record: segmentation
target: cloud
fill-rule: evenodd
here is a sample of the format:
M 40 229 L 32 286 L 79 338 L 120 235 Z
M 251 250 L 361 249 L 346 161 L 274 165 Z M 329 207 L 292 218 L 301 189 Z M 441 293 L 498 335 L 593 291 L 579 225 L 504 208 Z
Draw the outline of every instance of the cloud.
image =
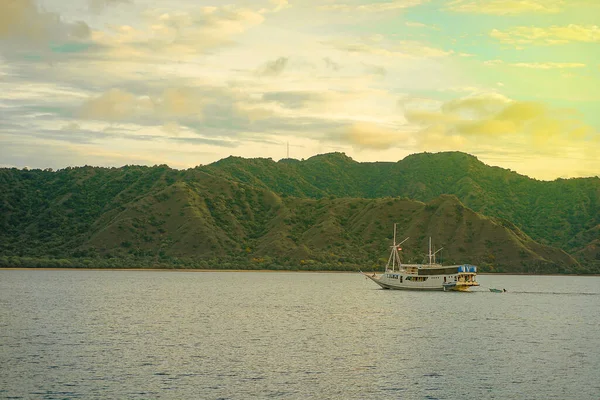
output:
M 485 89 L 481 87 L 475 86 L 452 86 L 454 87 L 450 87 L 438 89 L 442 92 L 454 92 L 463 93 L 476 94 L 481 93 L 488 92 L 491 90 L 489 89 Z M 499 83 L 495 84 L 498 86 L 503 86 L 503 84 Z
M 337 129 L 329 134 L 326 138 L 332 141 L 343 144 L 350 145 L 358 149 L 368 149 L 383 150 L 395 147 L 398 147 L 399 143 L 403 143 L 407 141 L 409 137 L 407 133 L 392 128 L 369 122 L 356 122 Z
M 511 101 L 506 97 L 497 93 L 484 93 L 471 96 L 450 100 L 444 103 L 441 107 L 441 111 L 446 114 L 461 116 L 465 118 L 476 118 L 487 117 L 499 113 Z
M 77 131 L 81 130 L 81 126 L 77 123 L 73 122 L 70 122 L 65 125 L 62 128 L 63 131 L 71 132 L 73 131 Z
M 282 91 L 280 92 L 274 92 L 263 94 L 263 100 L 267 102 L 274 102 L 279 104 L 284 107 L 292 109 L 297 109 L 306 107 L 310 104 L 316 102 L 323 102 L 326 94 L 317 92 L 308 92 L 292 91 L 286 92 Z
M 132 3 L 132 0 L 89 0 L 89 7 L 91 11 L 95 13 L 99 13 L 101 12 L 106 8 L 115 5 Z
M 401 51 L 412 56 L 419 57 L 431 58 L 442 57 L 448 56 L 454 53 L 452 50 L 446 51 L 438 48 L 430 47 L 420 42 L 416 41 L 409 41 L 405 40 L 398 43 L 399 47 Z
M 370 64 L 364 64 L 365 66 L 365 71 L 367 74 L 379 76 L 384 76 L 388 73 L 387 72 L 386 68 L 382 66 Z
M 173 12 L 161 13 L 157 11 L 154 12 L 156 19 L 151 26 L 154 31 L 160 32 L 166 30 L 171 33 L 176 32 L 183 36 L 187 33 L 191 37 L 199 39 L 203 36 L 209 36 L 212 38 L 228 38 L 234 35 L 243 33 L 249 28 L 260 24 L 264 21 L 264 17 L 259 12 L 248 9 L 240 8 L 230 5 L 226 5 L 219 7 L 202 7 L 196 10 L 188 12 Z
M 257 74 L 261 76 L 269 76 L 271 77 L 280 75 L 286 67 L 288 63 L 288 57 L 280 57 L 275 60 L 266 63 L 258 69 Z
M 504 63 L 504 61 L 497 59 L 493 60 L 487 60 L 483 62 L 484 65 L 489 66 L 493 66 L 500 65 Z
M 158 127 L 164 132 L 177 132 L 187 127 L 193 130 L 200 130 L 204 133 L 210 131 L 214 132 L 225 131 L 232 135 L 236 135 L 258 121 L 272 117 L 272 111 L 250 95 L 234 89 L 205 86 L 177 86 L 152 90 L 146 87 L 146 93 L 139 95 L 122 89 L 114 88 L 84 101 L 79 107 L 76 114 L 82 119 L 120 123 L 129 123 L 139 126 Z
M 186 138 L 178 137 L 171 137 L 169 141 L 179 142 L 183 144 L 202 145 L 209 145 L 228 148 L 234 148 L 241 144 L 237 141 L 228 140 L 214 139 L 198 137 L 184 137 Z
M 409 21 L 405 22 L 405 25 L 409 27 L 421 28 L 425 28 L 428 27 L 427 25 L 422 23 L 412 21 Z
M 207 102 L 203 98 L 202 93 L 196 89 L 184 87 L 165 88 L 160 94 L 151 96 L 139 96 L 121 89 L 115 88 L 109 90 L 84 102 L 80 109 L 79 113 L 82 118 L 116 122 L 129 121 L 138 119 L 155 122 L 160 121 L 170 122 L 174 120 L 189 118 L 196 120 L 202 119 L 202 111 Z
M 190 117 L 201 118 L 203 107 L 207 104 L 207 100 L 203 98 L 203 94 L 193 88 L 183 87 L 178 87 L 176 88 L 169 88 L 165 89 L 160 97 L 154 101 L 154 107 L 158 114 L 167 118 Z
M 322 91 L 282 91 L 266 93 L 263 96 L 263 100 L 267 102 L 275 102 L 285 108 L 294 109 L 311 109 L 318 111 L 329 112 L 335 107 L 344 108 L 350 102 L 366 98 L 366 94 L 361 92 L 339 92 L 331 90 L 326 90 Z
M 326 11 L 357 12 L 382 12 L 399 10 L 417 6 L 428 2 L 430 0 L 395 0 L 397 1 L 381 2 L 360 5 L 348 4 L 337 4 L 323 5 L 318 7 L 319 10 Z
M 33 0 L 4 0 L 0 2 L 0 38 L 16 44 L 25 45 L 33 47 L 39 46 L 46 47 L 51 44 L 56 44 L 71 41 L 76 41 L 88 39 L 91 31 L 88 25 L 83 21 L 71 22 L 63 21 L 59 14 L 45 11 L 39 9 Z
M 178 136 L 182 129 L 182 128 L 178 123 L 173 121 L 168 121 L 170 122 L 166 122 L 162 127 L 162 130 L 169 134 L 173 136 Z
M 524 62 L 516 63 L 506 63 L 501 60 L 488 60 L 484 61 L 484 65 L 491 66 L 505 65 L 507 66 L 520 68 L 548 70 L 553 69 L 562 69 L 585 68 L 587 64 L 579 63 L 551 62 L 542 62 L 522 63 Z
M 541 45 L 556 45 L 574 42 L 593 43 L 600 43 L 600 27 L 596 25 L 586 25 L 588 26 L 574 24 L 570 24 L 565 26 L 552 26 L 544 28 L 539 27 L 523 26 L 511 28 L 505 31 L 494 29 L 488 34 L 494 38 L 505 44 L 520 45 L 530 44 Z
M 328 57 L 323 58 L 323 59 L 325 62 L 327 68 L 330 69 L 334 71 L 338 71 L 341 69 L 341 65 L 335 62 Z
M 558 154 L 566 148 L 577 147 L 584 149 L 597 134 L 594 129 L 577 119 L 577 114 L 571 110 L 552 108 L 545 104 L 538 102 L 513 100 L 498 94 L 481 94 L 456 99 L 445 102 L 437 110 L 406 109 L 405 116 L 408 122 L 421 127 L 419 138 L 419 146 L 424 150 L 436 142 L 443 143 L 447 140 L 462 145 L 465 150 L 472 151 L 474 147 L 493 146 L 497 149 L 519 146 L 539 153 Z
M 443 124 L 448 126 L 459 125 L 469 121 L 486 119 L 499 113 L 503 110 L 510 101 L 508 98 L 496 93 L 484 93 L 450 100 L 441 104 L 424 101 L 403 103 L 404 113 L 405 117 L 409 123 L 424 126 Z
M 372 89 L 356 90 L 326 90 L 284 91 L 277 91 L 266 93 L 262 96 L 262 101 L 268 105 L 272 105 L 272 109 L 277 113 L 287 118 L 294 116 L 317 118 L 327 121 L 333 121 L 337 124 L 347 125 L 349 120 L 367 120 L 371 118 L 398 119 L 394 104 L 396 96 L 386 92 Z M 385 109 L 389 106 L 389 111 Z
M 274 6 L 274 10 L 273 8 L 272 12 L 278 12 L 284 9 L 291 7 L 291 6 L 288 1 L 289 0 L 270 0 L 271 4 L 275 5 Z
M 505 15 L 514 15 L 528 13 L 560 13 L 565 5 L 565 0 L 455 0 L 448 3 L 447 9 L 454 12 L 478 14 Z
M 121 121 L 145 114 L 149 114 L 152 110 L 153 106 L 149 99 L 140 98 L 128 92 L 114 88 L 96 97 L 90 99 L 83 104 L 80 112 L 82 117 L 91 119 L 113 121 Z
M 441 29 L 438 25 L 428 25 L 420 22 L 414 21 L 405 21 L 405 26 L 412 28 L 426 29 L 438 31 Z
M 105 60 L 125 61 L 129 62 L 133 60 L 147 62 L 152 60 L 171 61 L 191 60 L 199 54 L 203 54 L 221 48 L 234 45 L 236 37 L 242 35 L 250 29 L 263 23 L 264 17 L 261 12 L 229 5 L 217 7 L 201 7 L 184 11 L 177 11 L 151 10 L 144 13 L 145 24 L 138 24 L 134 27 L 129 25 L 111 26 L 106 31 L 94 31 L 93 40 L 103 51 L 98 53 L 96 57 Z
M 424 125 L 442 124 L 455 123 L 461 119 L 459 117 L 454 115 L 431 111 L 426 110 L 414 109 L 409 109 L 404 112 L 405 117 L 411 124 Z
M 578 68 L 582 68 L 586 67 L 586 64 L 578 63 L 568 63 L 546 62 L 540 63 L 514 63 L 509 65 L 522 68 L 539 69 L 565 69 Z
M 333 47 L 338 50 L 350 53 L 364 54 L 387 57 L 432 58 L 445 57 L 454 53 L 452 50 L 446 51 L 442 49 L 431 47 L 419 41 L 403 40 L 388 40 L 380 35 L 377 36 L 359 39 L 355 38 L 335 39 L 324 43 Z

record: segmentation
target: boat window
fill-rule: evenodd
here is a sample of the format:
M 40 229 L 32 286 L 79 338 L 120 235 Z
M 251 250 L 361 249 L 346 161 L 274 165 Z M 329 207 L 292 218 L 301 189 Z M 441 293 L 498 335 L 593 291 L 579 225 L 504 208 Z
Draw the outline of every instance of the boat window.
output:
M 429 277 L 419 276 L 409 276 L 405 278 L 407 281 L 422 282 L 426 281 L 428 278 Z

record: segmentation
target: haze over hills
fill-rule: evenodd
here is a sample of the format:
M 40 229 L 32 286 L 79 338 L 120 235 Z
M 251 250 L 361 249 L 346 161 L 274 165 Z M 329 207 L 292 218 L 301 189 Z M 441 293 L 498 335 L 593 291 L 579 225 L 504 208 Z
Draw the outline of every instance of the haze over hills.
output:
M 600 209 L 600 178 L 538 181 L 501 168 L 487 166 L 468 154 L 456 153 L 415 154 L 397 162 L 358 163 L 340 153 L 323 154 L 306 160 L 245 159 L 230 157 L 206 166 L 180 171 L 165 166 L 108 168 L 82 167 L 56 171 L 0 169 L 0 263 L 5 266 L 76 266 L 125 267 L 129 266 L 332 269 L 381 268 L 385 263 L 395 221 L 401 236 L 411 236 L 404 246 L 404 261 L 423 262 L 429 235 L 438 247 L 443 247 L 443 263 L 473 263 L 489 271 L 526 272 L 600 272 Z

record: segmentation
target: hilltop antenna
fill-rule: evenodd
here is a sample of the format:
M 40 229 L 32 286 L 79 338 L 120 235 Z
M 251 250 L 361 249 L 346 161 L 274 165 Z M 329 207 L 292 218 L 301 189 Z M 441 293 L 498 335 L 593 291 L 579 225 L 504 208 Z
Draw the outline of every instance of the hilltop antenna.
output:
M 289 153 L 289 140 L 287 143 L 287 159 L 288 159 L 290 158 Z

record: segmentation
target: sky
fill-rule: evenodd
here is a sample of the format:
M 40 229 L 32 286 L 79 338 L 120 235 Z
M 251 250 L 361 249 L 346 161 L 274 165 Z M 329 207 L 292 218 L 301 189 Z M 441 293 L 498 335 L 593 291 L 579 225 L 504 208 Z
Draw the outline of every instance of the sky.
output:
M 600 0 L 234 0 L 0 0 L 0 167 L 57 168 L 86 165 L 109 166 L 166 164 L 173 168 L 187 168 L 210 163 L 229 156 L 305 159 L 320 153 L 343 152 L 359 162 L 399 161 L 411 153 L 458 151 L 473 154 L 486 164 L 500 166 L 540 180 L 600 175 Z

